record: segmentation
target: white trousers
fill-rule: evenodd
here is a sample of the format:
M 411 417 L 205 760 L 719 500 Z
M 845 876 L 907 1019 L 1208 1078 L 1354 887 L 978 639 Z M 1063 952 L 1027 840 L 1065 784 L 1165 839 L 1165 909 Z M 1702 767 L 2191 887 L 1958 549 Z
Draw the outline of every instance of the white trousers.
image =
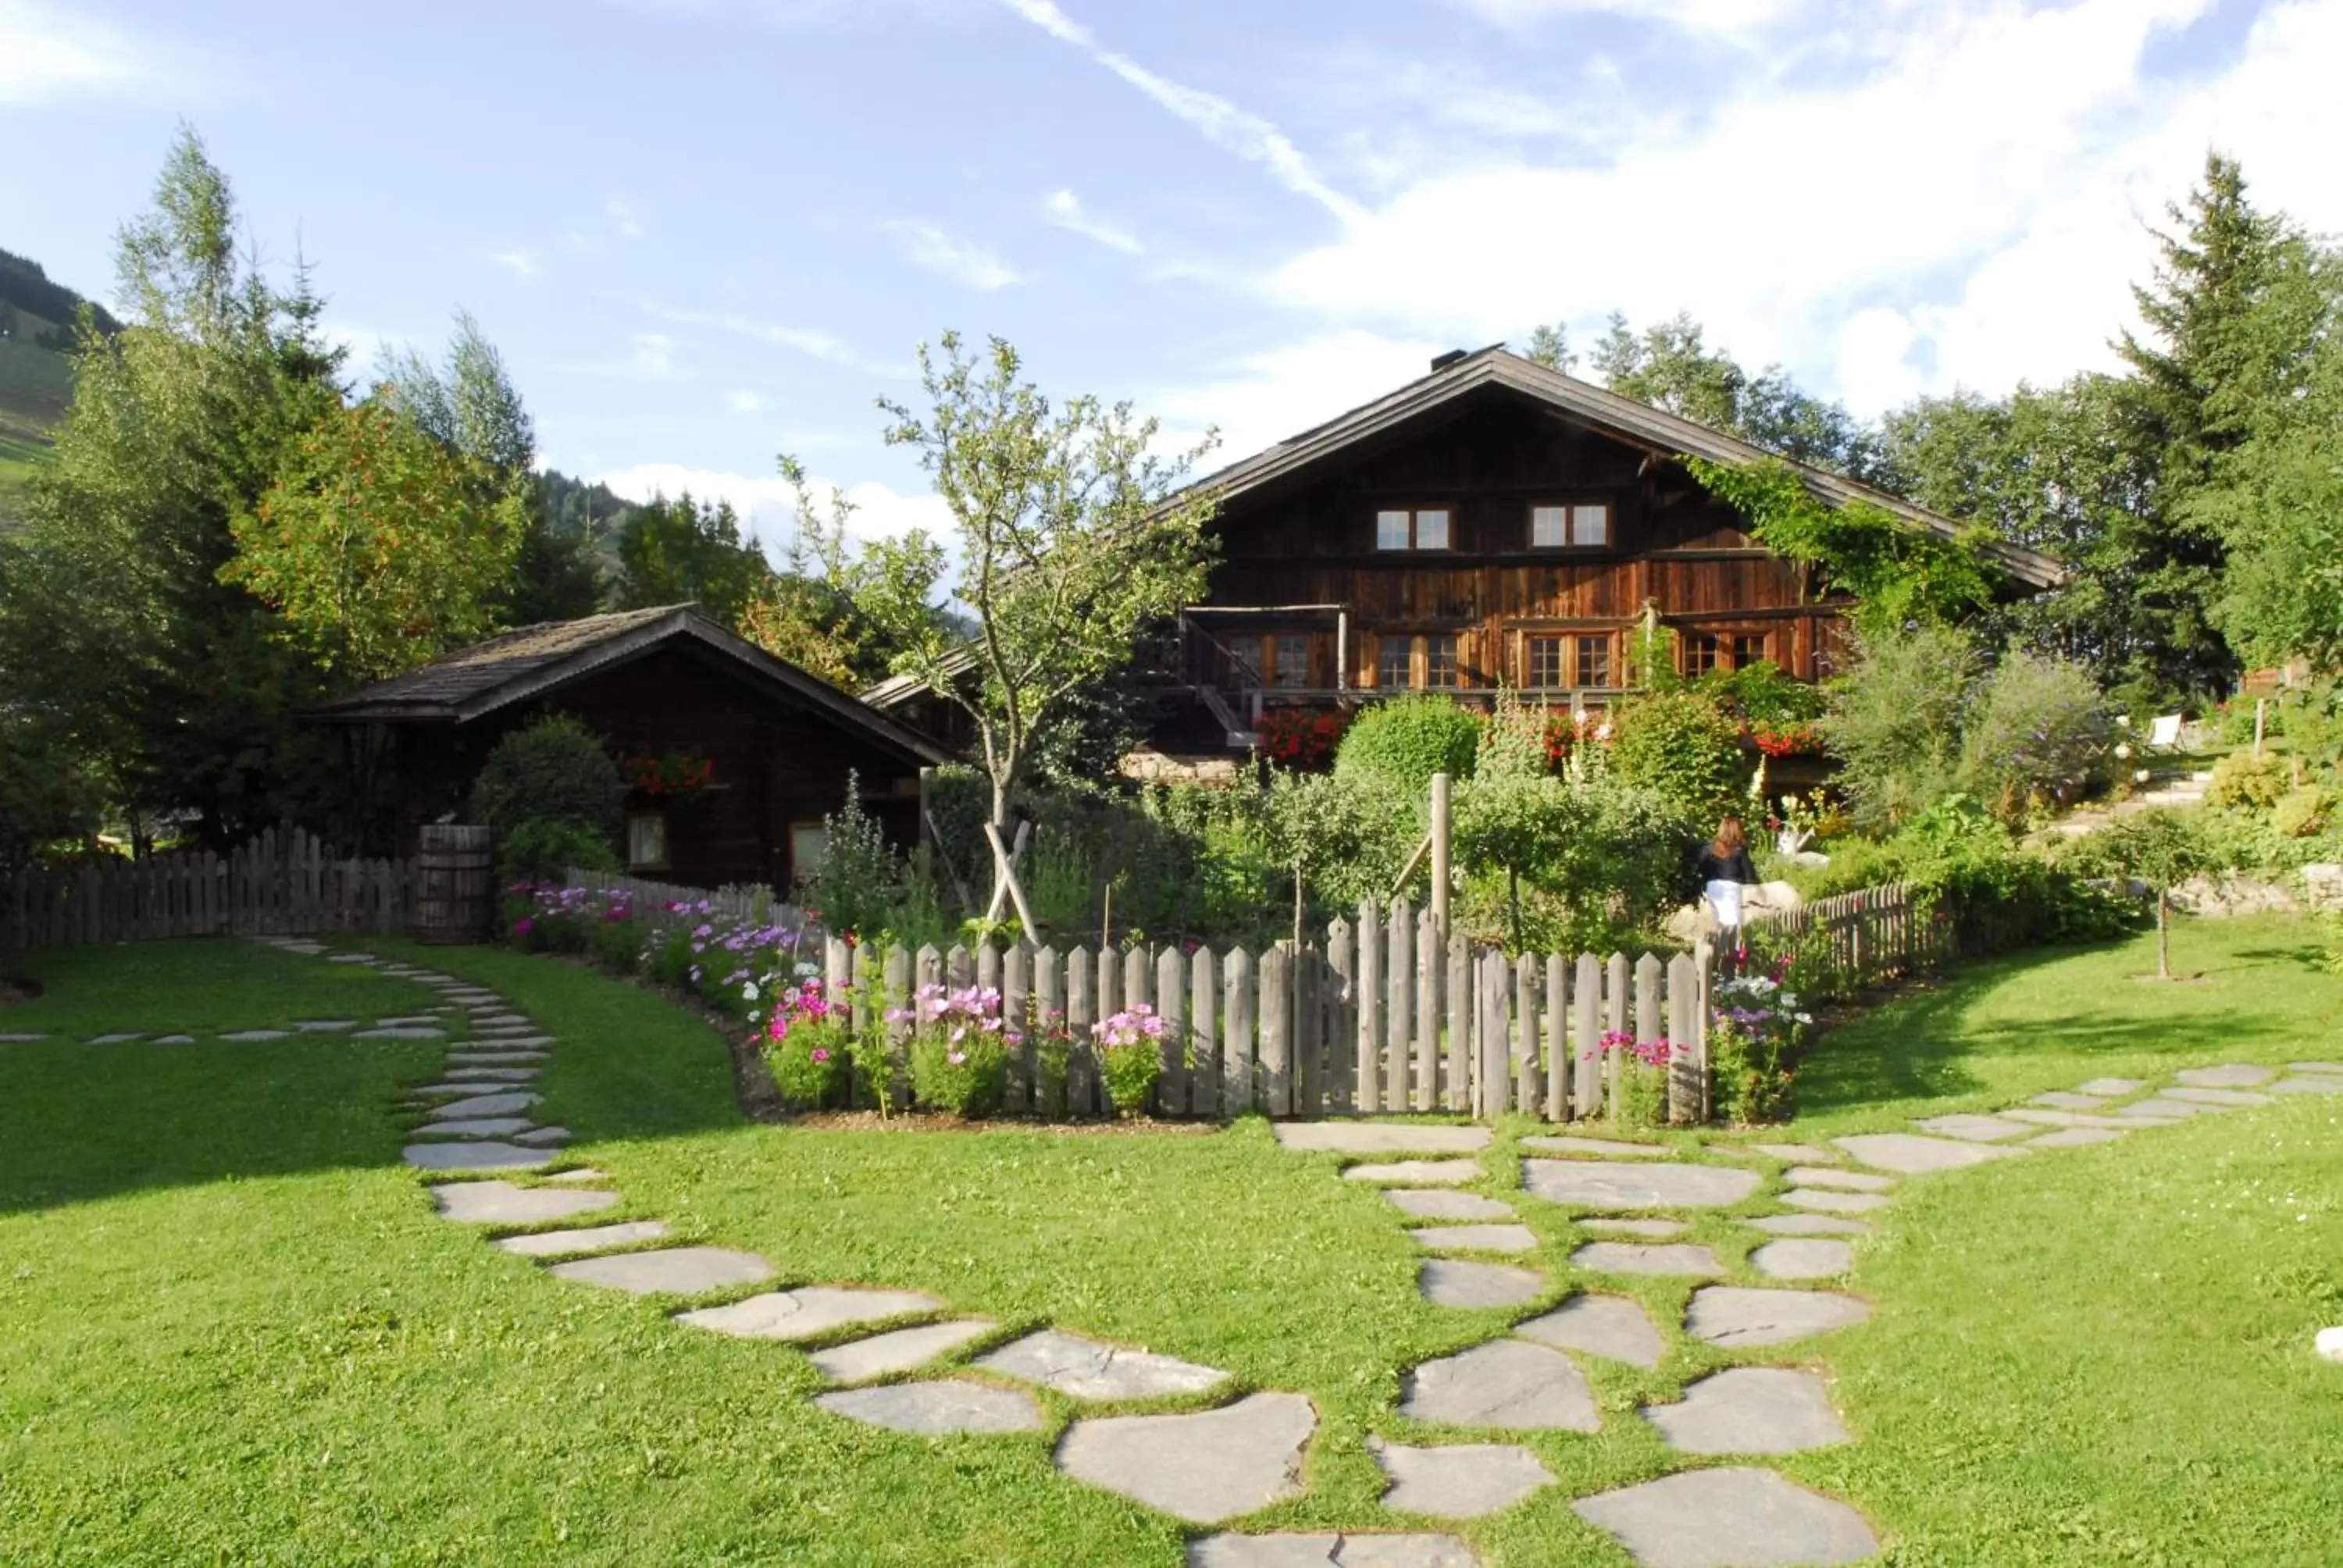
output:
M 1743 886 L 1736 881 L 1722 879 L 1706 882 L 1704 892 L 1713 912 L 1720 925 L 1727 930 L 1737 929 L 1743 922 Z

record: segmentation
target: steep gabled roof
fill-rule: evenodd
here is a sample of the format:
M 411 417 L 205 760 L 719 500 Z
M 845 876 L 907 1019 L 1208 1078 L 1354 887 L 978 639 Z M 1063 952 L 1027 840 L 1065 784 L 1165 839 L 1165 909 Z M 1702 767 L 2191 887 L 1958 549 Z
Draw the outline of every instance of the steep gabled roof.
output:
M 733 664 L 746 682 L 789 698 L 886 750 L 925 764 L 950 760 L 934 743 L 885 714 L 741 638 L 686 604 L 601 615 L 518 628 L 447 656 L 419 669 L 384 680 L 308 710 L 307 717 L 323 722 L 466 723 L 521 701 L 547 695 L 576 680 L 678 641 Z
M 1217 490 L 1223 504 L 1319 464 L 1369 438 L 1386 434 L 1483 388 L 1502 387 L 1544 403 L 1571 417 L 1660 456 L 1688 455 L 1735 466 L 1775 457 L 1793 469 L 1816 498 L 1836 506 L 1861 500 L 1948 538 L 1963 532 L 1962 525 L 1947 517 L 1834 472 L 1773 455 L 1731 436 L 1537 364 L 1498 345 L 1460 357 L 1400 388 L 1209 475 L 1194 487 Z M 2065 578 L 2065 567 L 2056 557 L 1993 538 L 1983 545 L 1985 555 L 2010 576 L 2035 588 L 2053 588 Z

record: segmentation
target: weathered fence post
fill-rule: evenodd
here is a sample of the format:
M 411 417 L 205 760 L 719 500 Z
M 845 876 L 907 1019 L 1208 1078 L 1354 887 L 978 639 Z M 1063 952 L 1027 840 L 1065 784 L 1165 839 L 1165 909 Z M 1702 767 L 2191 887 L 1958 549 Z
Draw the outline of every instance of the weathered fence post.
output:
M 909 1105 L 908 1042 L 913 1025 L 907 1018 L 887 1026 L 889 1042 L 885 1091 L 889 1104 L 898 1111 Z M 882 1010 L 907 1010 L 912 1005 L 912 954 L 898 944 L 888 950 L 884 967 Z M 929 948 L 925 956 L 933 957 L 933 949 Z
M 1389 1111 L 1408 1110 L 1411 1099 L 1410 1038 L 1414 1020 L 1413 981 L 1415 967 L 1415 910 L 1404 899 L 1393 900 L 1389 911 L 1385 975 L 1388 1000 L 1385 1016 L 1387 1051 L 1384 1068 L 1383 1107 Z
M 1167 945 L 1157 954 L 1154 979 L 1155 1009 L 1164 1023 L 1157 1103 L 1160 1113 L 1168 1116 L 1186 1115 L 1188 1110 L 1187 1052 L 1187 978 L 1181 950 L 1176 946 Z
M 1353 990 L 1355 1000 L 1355 1110 L 1362 1114 L 1373 1114 L 1381 1109 L 1383 1033 L 1383 933 L 1378 907 L 1373 897 L 1362 900 L 1357 935 L 1357 960 Z
M 1582 954 L 1577 960 L 1574 989 L 1574 1115 L 1582 1121 L 1600 1115 L 1604 1107 L 1602 1059 L 1599 1048 L 1599 1014 L 1604 971 L 1594 954 Z
M 1667 1088 L 1668 1121 L 1679 1125 L 1699 1122 L 1702 1119 L 1703 1086 L 1706 1074 L 1703 989 L 1700 981 L 1701 963 L 1693 955 L 1678 953 L 1669 960 L 1666 972 L 1668 1035 L 1673 1046 Z
M 1471 1084 L 1473 1020 L 1477 1005 L 1470 947 L 1463 935 L 1445 932 L 1446 1070 L 1445 1106 L 1452 1113 L 1470 1112 L 1473 1104 Z
M 1053 948 L 1041 948 L 1032 955 L 1033 1022 L 1026 1055 L 1031 1075 L 1032 1105 L 1036 1112 L 1051 1112 L 1048 1091 L 1053 1088 L 1067 1107 L 1071 1106 L 1071 1083 L 1062 1081 L 1051 1085 L 1043 1080 L 1037 1035 L 1064 1033 L 1067 1024 L 1064 986 L 1065 965 L 1061 955 Z M 1061 1070 L 1071 1074 L 1071 1050 Z
M 1200 948 L 1192 957 L 1190 976 L 1191 994 L 1190 1028 L 1193 1044 L 1193 1067 L 1190 1088 L 1190 1106 L 1197 1115 L 1216 1118 L 1222 1114 L 1222 1072 L 1219 1022 L 1221 998 L 1215 955 L 1207 948 Z
M 1253 959 L 1242 947 L 1232 949 L 1222 964 L 1223 1027 L 1222 1101 L 1224 1115 L 1232 1118 L 1255 1109 L 1256 1018 L 1256 978 Z
M 1507 986 L 1509 966 L 1502 951 L 1493 950 L 1483 953 L 1479 960 L 1479 999 L 1476 1116 L 1490 1121 L 1503 1115 L 1507 1108 L 1510 1082 L 1506 1057 L 1510 1027 Z
M 1355 1104 L 1357 1027 L 1354 1015 L 1356 1003 L 1356 950 L 1351 922 L 1338 916 L 1328 926 L 1327 1024 L 1325 1098 L 1333 1108 L 1347 1109 Z
M 1281 941 L 1269 946 L 1262 955 L 1258 970 L 1258 1008 L 1262 1093 L 1264 1111 L 1272 1117 L 1289 1116 L 1293 1112 L 1291 1003 L 1291 984 L 1293 956 L 1290 944 Z
M 1533 955 L 1523 954 L 1511 963 L 1515 998 L 1513 1048 L 1514 1089 L 1513 1103 L 1526 1114 L 1535 1115 L 1540 1102 L 1537 1071 L 1540 964 Z
M 1034 1083 L 1035 1030 L 1031 1006 L 1031 948 L 1021 940 L 999 955 L 990 940 L 980 949 L 979 983 L 985 981 L 985 958 L 995 958 L 999 970 L 998 981 L 1004 1029 L 1016 1036 L 1010 1043 L 1011 1061 L 1006 1100 L 1010 1111 L 1039 1110 Z
M 1100 1087 L 1095 1051 L 1095 1038 L 1091 1030 L 1100 1015 L 1096 990 L 1099 970 L 1093 952 L 1079 946 L 1066 955 L 1066 1026 L 1068 1037 L 1068 1114 L 1086 1115 L 1094 1110 Z
M 1415 1068 L 1413 1102 L 1416 1111 L 1431 1111 L 1440 1104 L 1442 1068 L 1441 1033 L 1442 1017 L 1442 980 L 1445 963 L 1441 941 L 1445 924 L 1438 912 L 1427 911 L 1420 920 L 1413 959 L 1415 972 Z
M 1545 1046 L 1544 1058 L 1545 1121 L 1558 1124 L 1570 1119 L 1569 1096 L 1573 1078 L 1566 1035 L 1568 965 L 1564 957 L 1553 953 L 1544 960 L 1545 993 L 1544 1009 Z

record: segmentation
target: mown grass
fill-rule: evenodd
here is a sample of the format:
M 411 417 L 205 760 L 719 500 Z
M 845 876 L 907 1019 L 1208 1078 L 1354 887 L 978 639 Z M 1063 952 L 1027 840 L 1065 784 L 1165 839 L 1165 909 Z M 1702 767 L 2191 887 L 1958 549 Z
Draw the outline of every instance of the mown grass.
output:
M 1178 1563 L 1184 1531 L 1159 1514 L 1055 1475 L 1048 1434 L 927 1441 L 858 1427 L 809 1405 L 818 1380 L 797 1351 L 684 1331 L 650 1302 L 564 1284 L 436 1217 L 397 1158 L 397 1089 L 437 1066 L 437 1046 L 319 1040 L 269 1047 L 0 1047 L 0 1561 L 35 1563 Z M 2333 1453 L 2338 1380 L 2287 1347 L 2331 1283 L 2331 1205 L 2294 1228 L 2251 1223 L 2250 1192 L 2336 1181 L 2329 1104 L 2276 1107 L 1907 1186 L 1858 1270 L 1877 1323 L 1763 1358 L 1833 1366 L 1858 1446 L 1786 1460 L 1782 1468 L 1866 1509 L 1907 1563 L 2287 1562 L 2285 1536 L 2332 1546 L 2313 1462 Z M 1432 1526 L 1382 1512 L 1368 1434 L 1414 1442 L 1481 1438 L 1396 1417 L 1401 1372 L 1533 1312 L 1455 1314 L 1420 1301 L 1406 1219 L 1323 1157 L 1279 1151 L 1258 1120 L 1211 1134 L 1084 1132 L 1008 1126 L 973 1134 L 795 1130 L 747 1124 L 732 1105 L 724 1043 L 705 1025 L 645 993 L 547 959 L 377 945 L 488 982 L 559 1035 L 544 1114 L 577 1131 L 571 1156 L 613 1172 L 629 1214 L 665 1217 L 681 1236 L 762 1251 L 790 1282 L 852 1281 L 927 1290 L 1012 1333 L 1045 1321 L 1228 1368 L 1242 1385 L 1302 1391 L 1321 1412 L 1304 1495 L 1244 1525 Z M 241 1024 L 324 1010 L 307 987 L 388 987 L 378 1012 L 408 1010 L 422 994 L 397 981 L 235 943 L 185 943 L 75 955 L 50 969 L 49 1016 L 138 1028 L 183 1021 L 212 963 L 234 967 Z M 1562 1484 L 1465 1533 L 1493 1564 L 1625 1562 L 1569 1511 L 1570 1498 L 1676 1467 L 1633 1410 L 1732 1357 L 1677 1340 L 1656 1372 L 1586 1362 L 1605 1417 L 1599 1436 L 1526 1436 Z M 1979 1081 L 2035 1071 L 2026 1030 L 1982 1029 L 1941 1047 L 1891 1030 L 1875 1049 L 1956 1058 Z M 1586 1236 L 1554 1208 L 1522 1201 L 1550 1264 Z M 1695 1222 L 1742 1279 L 1755 1233 L 1713 1214 Z M 1689 1284 L 1618 1282 L 1671 1324 Z M 1511 1123 L 1480 1189 L 1518 1195 Z M 2158 1395 L 2144 1372 L 2166 1356 L 2206 1384 Z M 2251 1486 L 2172 1488 L 2207 1465 L 2255 1471 Z M 2186 1030 L 2164 1064 L 2237 1054 Z M 2273 990 L 2300 966 L 2231 948 Z M 2081 1496 L 2107 1533 L 2042 1523 Z M 2105 1436 L 2107 1458 L 2074 1459 L 2052 1434 Z M 2108 962 L 2079 953 L 2036 969 Z

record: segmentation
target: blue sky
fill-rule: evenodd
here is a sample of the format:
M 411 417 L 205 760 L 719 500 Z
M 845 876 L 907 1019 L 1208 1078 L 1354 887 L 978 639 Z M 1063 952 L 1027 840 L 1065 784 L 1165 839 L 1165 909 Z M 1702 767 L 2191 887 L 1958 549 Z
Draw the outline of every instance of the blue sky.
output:
M 772 458 L 784 448 L 856 496 L 874 529 L 939 520 L 915 467 L 879 442 L 875 395 L 910 396 L 912 346 L 947 327 L 1011 337 L 1046 387 L 1131 397 L 1182 433 L 1219 425 L 1232 457 L 1390 388 L 1443 347 L 1523 338 L 1535 323 L 1565 317 L 1584 340 L 1614 307 L 1640 321 L 1688 309 L 1749 364 L 1774 361 L 1864 413 L 1958 385 L 1992 392 L 2100 363 L 2149 253 L 2145 228 L 2216 145 L 2240 155 L 2262 197 L 2322 229 L 2343 228 L 2332 151 L 2343 143 L 2343 0 L 1451 0 L 1149 5 L 1083 0 L 659 0 L 372 6 L 0 0 L 0 243 L 103 295 L 116 226 L 141 207 L 177 120 L 193 122 L 236 183 L 252 236 L 274 261 L 306 254 L 361 366 L 381 342 L 439 343 L 459 305 L 500 345 L 538 417 L 545 460 L 635 494 L 687 485 L 735 496 L 771 539 L 787 526 Z

